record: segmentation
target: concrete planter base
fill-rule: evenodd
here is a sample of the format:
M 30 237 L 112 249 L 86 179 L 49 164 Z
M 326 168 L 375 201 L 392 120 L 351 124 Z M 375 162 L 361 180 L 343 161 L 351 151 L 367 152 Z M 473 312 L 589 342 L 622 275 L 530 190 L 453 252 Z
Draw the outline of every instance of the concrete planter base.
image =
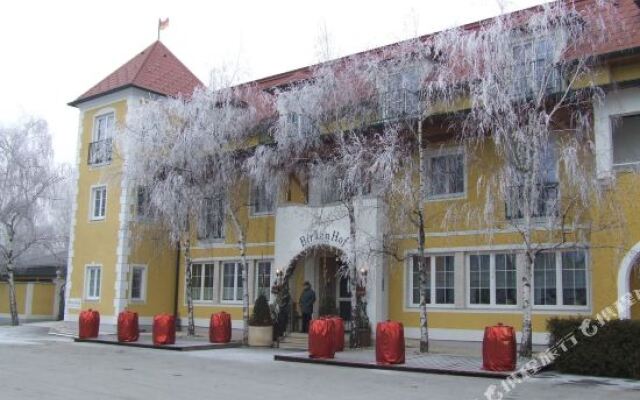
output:
M 249 326 L 249 336 L 248 340 L 251 347 L 271 347 L 273 342 L 273 326 L 267 326 L 266 327 L 260 326 Z

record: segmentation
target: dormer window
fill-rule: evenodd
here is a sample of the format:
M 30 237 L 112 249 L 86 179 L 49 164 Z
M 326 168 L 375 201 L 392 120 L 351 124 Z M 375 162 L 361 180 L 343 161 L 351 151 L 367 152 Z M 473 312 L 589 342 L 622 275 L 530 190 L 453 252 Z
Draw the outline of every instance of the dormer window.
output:
M 284 129 L 288 137 L 301 136 L 299 137 L 309 136 L 312 132 L 312 125 L 311 121 L 309 117 L 298 113 L 291 112 L 284 115 Z
M 525 37 L 514 41 L 512 48 L 513 64 L 512 71 L 513 93 L 515 98 L 528 98 L 537 96 L 541 93 L 546 94 L 555 93 L 561 89 L 561 78 L 559 69 L 554 60 L 554 45 L 551 37 L 547 36 L 542 36 L 538 37 Z
M 386 121 L 399 119 L 399 118 L 416 116 L 419 112 L 419 97 L 420 83 L 417 69 L 409 66 L 408 68 L 396 69 L 389 72 L 381 81 L 379 85 L 381 114 L 382 119 Z
M 113 112 L 108 113 L 96 116 L 94 122 L 92 141 L 89 145 L 88 158 L 88 164 L 91 165 L 108 164 L 112 161 L 113 134 L 115 122 L 115 116 Z

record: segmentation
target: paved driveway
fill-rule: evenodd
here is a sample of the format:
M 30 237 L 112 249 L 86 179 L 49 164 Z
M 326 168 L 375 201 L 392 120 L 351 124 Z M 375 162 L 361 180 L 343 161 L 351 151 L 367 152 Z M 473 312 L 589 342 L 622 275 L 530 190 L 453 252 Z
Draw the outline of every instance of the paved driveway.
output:
M 68 338 L 47 335 L 47 328 L 27 327 L 0 327 L 0 399 L 95 400 L 108 399 L 262 399 L 266 400 L 287 398 L 304 400 L 321 399 L 354 399 L 483 399 L 488 386 L 500 382 L 492 379 L 368 370 L 279 362 L 272 361 L 274 352 L 269 349 L 259 350 L 246 348 L 189 352 L 185 353 L 71 342 Z M 637 400 L 640 396 L 640 382 L 584 378 L 548 374 L 519 385 L 506 399 L 578 399 L 582 400 L 611 398 Z

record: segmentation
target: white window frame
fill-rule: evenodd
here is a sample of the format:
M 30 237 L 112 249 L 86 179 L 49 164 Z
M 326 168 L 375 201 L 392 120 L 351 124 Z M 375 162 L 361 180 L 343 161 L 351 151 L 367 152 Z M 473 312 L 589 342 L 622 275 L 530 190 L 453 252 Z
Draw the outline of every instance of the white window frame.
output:
M 438 308 L 456 308 L 456 287 L 455 258 L 454 253 L 426 253 L 425 256 L 429 259 L 430 277 L 430 301 L 427 305 L 427 307 Z M 452 257 L 454 261 L 454 301 L 451 303 L 436 303 L 436 257 Z M 412 295 L 413 287 L 413 257 L 419 255 L 416 253 L 410 253 L 406 259 L 405 266 L 405 286 L 405 303 L 407 308 L 415 308 L 419 307 L 419 303 L 413 303 Z
M 592 303 L 591 294 L 591 279 L 590 254 L 586 249 L 576 248 L 564 248 L 566 249 L 553 250 L 547 252 L 555 253 L 555 266 L 556 294 L 557 304 L 553 305 L 535 305 L 535 270 L 532 268 L 531 295 L 531 302 L 534 310 L 567 310 L 586 311 L 590 309 Z M 583 252 L 585 257 L 585 267 L 586 305 L 564 305 L 563 291 L 564 287 L 562 273 L 562 252 Z
M 254 294 L 254 298 L 257 298 L 259 294 L 259 267 L 260 263 L 269 263 L 270 267 L 269 274 L 269 285 L 265 294 L 265 295 L 269 301 L 271 293 L 271 288 L 273 284 L 273 260 L 256 260 L 255 265 L 255 275 Z
M 238 288 L 242 288 L 242 280 L 239 275 L 242 270 L 242 262 L 237 260 L 230 260 L 221 262 L 220 281 L 220 300 L 222 304 L 242 304 L 242 298 L 238 299 Z M 228 264 L 235 264 L 234 277 L 234 283 L 233 300 L 224 299 L 224 281 L 225 265 Z
M 90 198 L 89 217 L 91 221 L 101 221 L 106 219 L 108 193 L 107 185 L 93 185 L 90 189 Z M 96 202 L 96 195 L 99 190 L 104 190 L 104 199 L 102 202 L 102 207 L 104 211 L 102 215 L 96 215 L 95 200 Z
M 613 171 L 637 171 L 640 166 L 640 160 L 636 161 L 620 163 L 616 163 L 614 158 L 615 152 L 615 136 L 617 125 L 618 124 L 622 126 L 622 122 L 625 117 L 640 117 L 640 110 L 637 112 L 632 112 L 628 113 L 611 115 L 609 116 L 610 130 L 611 150 L 610 155 L 611 163 L 611 167 Z M 618 119 L 621 122 L 617 122 Z
M 105 140 L 111 138 L 113 138 L 113 134 L 115 130 L 115 123 L 116 121 L 115 110 L 111 109 L 107 109 L 99 111 L 95 116 L 93 120 L 92 137 L 92 143 L 101 140 Z M 99 129 L 98 128 L 99 124 L 99 120 L 103 119 L 108 120 L 110 116 L 113 119 L 111 129 L 105 132 L 105 137 L 101 138 L 98 137 L 99 133 Z
M 85 300 L 94 301 L 99 301 L 101 296 L 102 290 L 102 265 L 98 264 L 89 264 L 85 266 L 84 289 L 84 296 Z M 95 292 L 91 294 L 91 280 L 92 276 L 91 271 L 94 270 L 98 272 L 98 281 L 96 286 L 93 287 L 97 289 L 97 296 Z
M 554 39 L 553 35 L 536 35 L 524 33 L 519 37 L 517 37 L 510 42 L 510 49 L 512 53 L 512 57 L 515 57 L 515 51 L 516 47 L 521 47 L 530 44 L 532 47 L 532 54 L 533 58 L 529 57 L 522 61 L 514 63 L 512 73 L 520 75 L 516 68 L 523 65 L 526 69 L 534 67 L 536 62 L 541 59 L 534 47 L 542 40 L 552 44 Z M 545 92 L 550 91 L 547 93 L 556 93 L 564 88 L 565 84 L 559 74 L 556 78 L 557 78 L 556 86 L 553 85 L 553 82 L 549 82 L 549 88 L 545 88 Z M 514 97 L 517 99 L 521 99 L 528 98 L 533 95 L 537 95 L 539 93 L 534 92 L 532 87 L 528 84 L 532 83 L 527 81 L 527 92 L 523 93 L 514 93 Z M 514 89 L 516 85 L 520 86 L 520 81 L 518 81 L 512 76 Z M 535 79 L 535 70 L 531 70 L 532 79 Z M 540 85 L 537 81 L 536 84 Z
M 259 216 L 272 215 L 275 213 L 276 205 L 276 199 L 277 197 L 275 193 L 271 193 L 272 199 L 272 206 L 270 210 L 262 211 L 257 211 L 257 206 L 259 201 L 267 198 L 255 195 L 260 191 L 257 189 L 261 189 L 263 194 L 267 192 L 264 183 L 257 183 L 252 181 L 250 187 L 250 200 L 249 202 L 252 216 Z M 260 187 L 257 186 L 260 185 Z
M 215 285 L 216 278 L 217 268 L 216 266 L 217 262 L 211 261 L 195 261 L 191 263 L 192 271 L 192 280 L 193 278 L 194 266 L 196 265 L 200 266 L 201 270 L 201 275 L 199 291 L 200 293 L 199 299 L 192 298 L 193 304 L 213 304 L 216 302 Z M 204 277 L 205 265 L 212 265 L 212 299 L 208 300 L 204 300 L 205 281 Z M 188 288 L 187 281 L 185 278 L 185 303 L 186 301 L 186 295 Z
M 145 303 L 147 294 L 147 286 L 148 278 L 147 280 L 148 269 L 146 265 L 140 264 L 130 265 L 129 288 L 129 298 L 132 302 L 141 303 Z M 140 287 L 140 297 L 133 298 L 133 280 L 134 270 L 142 270 L 141 280 Z
M 462 146 L 452 146 L 454 147 L 439 149 L 427 149 L 425 160 L 424 171 L 427 175 L 427 184 L 425 188 L 424 198 L 428 201 L 436 201 L 454 199 L 464 199 L 467 195 L 467 176 L 468 178 L 467 164 L 468 158 Z M 463 169 L 463 192 L 436 194 L 430 194 L 431 190 L 432 180 L 431 160 L 435 158 L 451 156 L 455 156 L 460 154 L 462 157 Z
M 486 251 L 484 252 L 471 252 L 465 255 L 465 264 L 466 286 L 465 290 L 466 296 L 466 306 L 470 308 L 487 309 L 485 308 L 500 309 L 517 309 L 520 303 L 517 273 L 518 275 L 518 253 L 511 251 L 496 251 L 490 252 Z M 516 304 L 496 304 L 496 264 L 495 259 L 498 254 L 512 255 L 515 259 L 516 269 L 515 267 L 516 279 L 515 285 L 516 295 Z M 475 304 L 471 303 L 471 256 L 481 256 L 484 255 L 490 255 L 490 304 Z

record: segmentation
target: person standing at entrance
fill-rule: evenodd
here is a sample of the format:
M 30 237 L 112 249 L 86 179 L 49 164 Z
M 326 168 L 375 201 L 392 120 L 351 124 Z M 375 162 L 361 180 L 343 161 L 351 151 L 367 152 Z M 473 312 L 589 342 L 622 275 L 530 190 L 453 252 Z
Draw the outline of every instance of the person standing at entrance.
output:
M 315 292 L 313 290 L 310 283 L 307 280 L 304 284 L 302 293 L 301 293 L 299 301 L 301 314 L 302 314 L 302 333 L 308 333 L 309 323 L 312 317 L 314 305 L 316 298 Z

